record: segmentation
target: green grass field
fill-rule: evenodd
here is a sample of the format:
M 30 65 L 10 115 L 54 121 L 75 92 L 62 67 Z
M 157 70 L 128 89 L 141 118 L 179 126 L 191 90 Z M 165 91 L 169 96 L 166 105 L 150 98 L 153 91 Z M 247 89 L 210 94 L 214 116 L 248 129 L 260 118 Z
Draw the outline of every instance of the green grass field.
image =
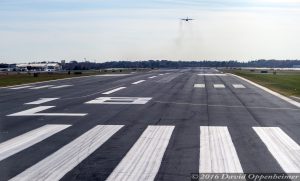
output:
M 300 72 L 298 71 L 276 71 L 276 75 L 273 74 L 273 71 L 268 71 L 271 72 L 266 74 L 260 73 L 259 69 L 254 72 L 249 71 L 251 70 L 223 70 L 226 72 L 233 73 L 242 77 L 246 78 L 270 89 L 280 93 L 287 96 L 300 96 Z
M 37 78 L 33 76 L 33 73 L 29 74 L 30 73 L 22 73 L 18 74 L 15 72 L 7 72 L 7 75 L 5 72 L 1 72 L 0 75 L 0 87 L 17 85 L 22 84 L 38 82 L 43 81 L 53 80 L 67 78 L 83 76 L 96 75 L 101 74 L 105 74 L 114 73 L 112 74 L 121 73 L 129 73 L 133 71 L 134 70 L 128 69 L 122 69 L 121 71 L 119 70 L 108 70 L 104 71 L 103 69 L 100 73 L 100 71 L 76 71 L 79 72 L 83 73 L 81 74 L 74 74 L 74 72 L 71 72 L 70 75 L 66 72 L 62 73 L 40 73 Z M 141 70 L 136 70 L 139 71 L 150 71 L 146 69 L 139 69 Z

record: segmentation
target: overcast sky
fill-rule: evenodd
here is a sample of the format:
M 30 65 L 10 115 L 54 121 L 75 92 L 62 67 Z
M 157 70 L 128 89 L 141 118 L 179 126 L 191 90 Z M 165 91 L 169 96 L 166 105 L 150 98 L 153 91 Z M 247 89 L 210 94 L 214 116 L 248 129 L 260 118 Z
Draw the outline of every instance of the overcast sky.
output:
M 0 62 L 55 61 L 64 60 L 95 60 L 99 62 L 115 60 L 140 60 L 159 59 L 182 60 L 233 60 L 276 59 L 300 59 L 300 0 L 147 0 L 31 0 L 0 0 Z M 183 22 L 178 19 L 188 17 L 197 19 L 190 22 Z

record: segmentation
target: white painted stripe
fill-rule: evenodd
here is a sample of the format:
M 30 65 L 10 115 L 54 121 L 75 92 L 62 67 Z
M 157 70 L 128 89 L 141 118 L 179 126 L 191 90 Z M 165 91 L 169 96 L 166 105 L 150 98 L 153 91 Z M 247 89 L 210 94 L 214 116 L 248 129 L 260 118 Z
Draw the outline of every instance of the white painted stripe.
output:
M 138 140 L 107 179 L 109 181 L 120 181 L 118 180 L 127 181 L 154 180 L 157 173 L 161 164 L 162 159 L 172 134 L 174 126 L 148 126 L 148 128 L 146 129 Z
M 26 170 L 10 180 L 17 180 L 15 181 L 24 180 L 33 181 L 37 180 L 50 181 L 55 181 L 60 179 L 67 173 L 85 159 L 97 149 L 102 145 L 112 136 L 119 130 L 124 126 L 121 125 L 98 125 L 74 140 L 57 151 Z
M 13 87 L 8 89 L 11 89 L 16 90 L 28 88 L 33 87 L 31 86 L 23 86 L 19 87 Z
M 225 74 L 197 74 L 200 76 L 228 76 Z
M 232 84 L 233 87 L 237 89 L 244 89 L 246 87 L 244 85 L 240 84 Z
M 276 127 L 253 127 L 254 130 L 267 147 L 270 152 L 280 165 L 285 172 L 288 173 L 299 173 L 300 171 L 300 146 L 293 140 L 283 131 L 280 128 Z
M 149 79 L 152 79 L 158 77 L 156 76 L 153 76 L 149 77 Z
M 0 161 L 5 159 L 29 147 L 63 130 L 67 128 L 72 125 L 46 125 L 41 127 L 14 138 L 0 144 Z
M 127 87 L 121 87 L 114 89 L 103 93 L 101 94 L 109 95 L 107 94 L 111 94 L 118 91 L 126 88 Z
M 225 85 L 223 84 L 214 84 L 214 86 L 213 84 L 214 88 L 225 88 Z
M 194 84 L 194 87 L 197 88 L 205 88 L 205 84 Z
M 142 80 L 132 83 L 134 85 L 144 82 L 146 80 Z
M 242 168 L 233 143 L 227 127 L 202 126 L 200 128 L 200 161 L 199 172 L 202 173 L 244 173 Z
M 86 104 L 145 104 L 151 100 L 153 98 L 147 97 L 100 97 L 93 100 L 86 102 Z
M 127 76 L 131 74 L 104 74 L 102 75 L 94 75 L 97 76 L 104 77 L 117 76 Z
M 279 98 L 285 101 L 298 107 L 300 107 L 300 102 L 295 101 L 278 93 L 271 90 L 267 88 L 253 82 L 249 80 L 239 76 L 233 74 L 229 74 L 231 75 L 239 78 L 259 88 Z
M 34 105 L 38 105 L 41 104 L 55 100 L 60 99 L 58 98 L 40 98 L 39 100 L 27 103 L 24 104 Z
M 163 74 L 158 74 L 161 75 L 165 75 Z
M 40 86 L 31 88 L 29 88 L 34 90 L 41 89 L 51 87 L 54 85 L 43 85 L 45 86 Z
M 83 114 L 79 113 L 38 113 L 40 112 L 54 107 L 56 106 L 41 106 L 34 108 L 23 111 L 16 113 L 8 115 L 6 116 L 83 116 L 88 115 L 85 113 L 81 113 Z
M 59 86 L 51 87 L 51 89 L 56 89 L 70 87 L 74 85 L 61 85 Z

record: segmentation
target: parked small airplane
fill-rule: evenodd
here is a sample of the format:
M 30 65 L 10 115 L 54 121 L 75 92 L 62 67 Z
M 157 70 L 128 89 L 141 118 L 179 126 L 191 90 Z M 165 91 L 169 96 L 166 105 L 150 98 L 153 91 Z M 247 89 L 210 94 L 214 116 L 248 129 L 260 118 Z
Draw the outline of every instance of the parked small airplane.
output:
M 191 21 L 195 19 L 191 19 L 187 17 L 188 18 L 180 19 L 183 21 Z

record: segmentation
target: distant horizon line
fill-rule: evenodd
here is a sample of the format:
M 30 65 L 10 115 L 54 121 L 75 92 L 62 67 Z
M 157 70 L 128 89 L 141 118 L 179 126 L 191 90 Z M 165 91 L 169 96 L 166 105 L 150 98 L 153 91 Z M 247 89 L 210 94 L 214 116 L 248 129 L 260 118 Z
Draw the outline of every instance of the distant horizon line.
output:
M 140 62 L 157 61 L 162 61 L 181 62 L 230 62 L 230 61 L 242 63 L 247 63 L 255 61 L 300 61 L 300 59 L 262 59 L 244 60 L 246 61 L 240 60 L 177 60 L 161 59 L 157 59 L 139 60 L 109 60 L 105 61 L 89 60 L 67 60 L 61 59 L 63 60 L 55 61 L 40 61 L 16 62 L 12 63 L 8 62 L 0 62 L 0 64 L 13 64 L 32 63 L 61 63 L 61 61 L 67 61 L 64 63 L 69 63 L 75 61 L 79 63 L 89 62 L 90 63 L 98 63 L 117 62 Z

